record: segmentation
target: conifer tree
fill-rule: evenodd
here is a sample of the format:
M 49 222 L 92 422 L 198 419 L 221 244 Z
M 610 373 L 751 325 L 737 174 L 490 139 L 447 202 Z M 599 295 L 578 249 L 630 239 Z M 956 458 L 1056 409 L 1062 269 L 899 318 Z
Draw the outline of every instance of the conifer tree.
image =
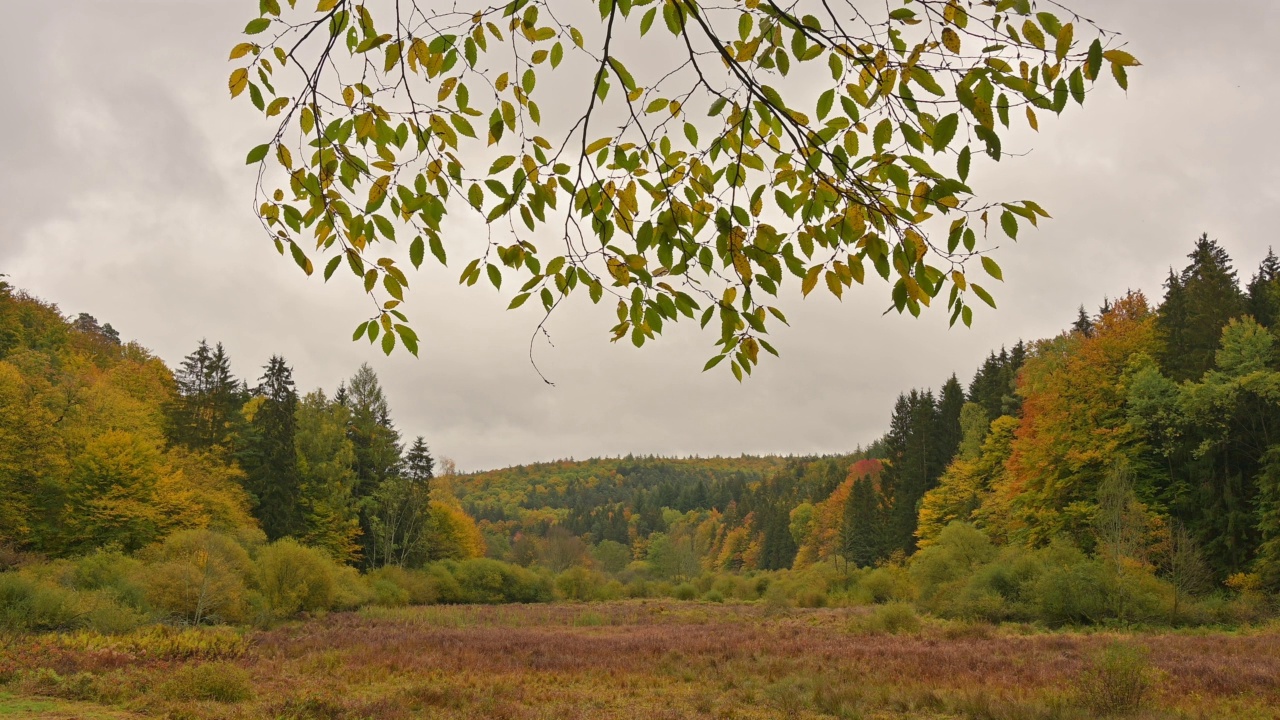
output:
M 246 488 L 257 500 L 254 512 L 268 538 L 272 540 L 301 534 L 305 529 L 296 444 L 298 398 L 290 369 L 281 356 L 272 356 L 265 368 L 260 384 L 255 393 L 251 424 L 251 443 L 245 454 Z
M 1225 250 L 1204 233 L 1188 256 L 1191 262 L 1176 278 L 1171 274 L 1166 286 L 1166 297 L 1158 312 L 1158 327 L 1164 340 L 1163 365 L 1168 375 L 1176 381 L 1197 380 L 1213 366 L 1223 327 L 1232 319 L 1243 315 L 1247 310 L 1246 299 L 1239 286 L 1236 273 Z
M 177 389 L 176 397 L 166 405 L 166 430 L 169 442 L 196 450 L 209 450 L 215 447 L 233 451 L 233 442 L 240 420 L 240 410 L 246 398 L 241 385 L 231 372 L 229 358 L 220 342 L 212 348 L 203 338 L 196 349 L 184 359 L 175 374 Z
M 1280 260 L 1269 247 L 1267 254 L 1261 263 L 1257 272 L 1250 281 L 1247 291 L 1249 313 L 1264 327 L 1273 328 L 1280 317 Z
M 863 476 L 854 481 L 844 508 L 844 514 L 841 529 L 841 555 L 850 563 L 858 567 L 870 566 L 886 557 L 884 516 L 881 501 L 872 478 Z

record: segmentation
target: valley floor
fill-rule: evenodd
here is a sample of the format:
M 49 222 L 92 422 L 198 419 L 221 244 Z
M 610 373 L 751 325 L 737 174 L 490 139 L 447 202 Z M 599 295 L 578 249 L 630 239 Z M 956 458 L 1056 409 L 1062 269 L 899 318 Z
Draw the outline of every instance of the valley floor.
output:
M 1280 627 L 1237 632 L 1048 632 L 1027 627 L 944 623 L 882 608 L 808 610 L 650 600 L 578 605 L 418 607 L 334 614 L 242 636 L 221 629 L 115 639 L 82 635 L 11 640 L 0 656 L 0 718 L 387 718 L 491 718 L 513 720 L 632 720 L 694 718 L 964 718 L 997 720 L 1089 718 L 1134 699 L 1139 718 L 1280 718 Z

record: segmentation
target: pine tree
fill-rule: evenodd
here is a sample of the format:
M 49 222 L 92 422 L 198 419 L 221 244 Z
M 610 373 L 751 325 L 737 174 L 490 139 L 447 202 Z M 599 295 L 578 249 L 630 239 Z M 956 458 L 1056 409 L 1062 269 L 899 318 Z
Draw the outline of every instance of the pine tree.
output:
M 410 480 L 430 487 L 430 481 L 434 478 L 434 460 L 430 454 L 427 444 L 422 436 L 418 436 L 404 457 L 403 474 Z
M 873 565 L 887 556 L 885 549 L 885 525 L 881 503 L 873 481 L 870 477 L 861 477 L 854 481 L 844 508 L 843 521 L 841 527 L 841 555 L 850 563 L 858 567 L 865 567 Z
M 1094 324 L 1090 316 L 1085 310 L 1083 304 L 1078 307 L 1078 315 L 1076 320 L 1072 326 L 1073 331 L 1077 332 L 1085 336 L 1089 336 L 1093 333 Z
M 1268 252 L 1250 282 L 1247 290 L 1249 312 L 1264 327 L 1273 328 L 1280 317 L 1280 261 L 1269 247 Z
M 254 512 L 270 540 L 301 534 L 305 529 L 296 443 L 298 398 L 291 371 L 282 357 L 273 356 L 265 367 L 261 382 L 255 393 L 255 406 L 252 416 L 251 444 L 245 454 L 246 488 L 257 501 Z
M 400 437 L 390 418 L 388 403 L 375 373 L 367 364 L 363 364 L 345 386 L 338 391 L 351 413 L 348 435 L 355 449 L 356 486 L 353 495 L 359 508 L 365 559 L 367 563 L 376 563 L 378 557 L 385 556 L 386 548 L 377 546 L 379 536 L 386 537 L 385 527 L 381 531 L 373 524 L 379 505 L 386 506 L 390 498 L 402 497 L 403 493 L 389 489 L 383 493 L 383 486 L 399 477 L 401 470 L 401 454 Z
M 209 450 L 217 448 L 234 452 L 234 437 L 240 422 L 240 411 L 246 397 L 242 386 L 231 373 L 229 359 L 221 343 L 212 348 L 202 339 L 196 350 L 186 357 L 175 374 L 177 395 L 166 407 L 166 430 L 169 442 L 196 450 Z
M 1239 287 L 1236 273 L 1226 252 L 1205 234 L 1197 241 L 1193 250 L 1188 256 L 1191 262 L 1176 279 L 1172 274 L 1166 284 L 1166 297 L 1158 312 L 1158 326 L 1165 344 L 1162 364 L 1168 375 L 1176 381 L 1196 380 L 1213 367 L 1215 354 L 1218 348 L 1222 330 L 1231 319 L 1241 316 L 1247 311 L 1246 299 Z

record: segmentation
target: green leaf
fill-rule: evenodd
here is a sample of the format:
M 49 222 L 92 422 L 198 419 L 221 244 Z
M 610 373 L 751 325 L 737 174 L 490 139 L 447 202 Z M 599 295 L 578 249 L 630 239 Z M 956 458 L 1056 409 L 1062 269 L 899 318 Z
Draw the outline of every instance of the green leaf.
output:
M 981 260 L 984 270 L 991 276 L 997 280 L 1003 281 L 1001 269 L 995 261 L 989 257 L 984 255 Z
M 940 119 L 936 125 L 934 130 L 932 143 L 935 153 L 945 149 L 953 138 L 958 128 L 959 116 L 955 112 Z
M 410 246 L 410 258 L 411 262 L 415 268 L 420 268 L 423 260 L 425 252 L 423 238 L 420 236 L 415 237 Z
M 1016 239 L 1018 232 L 1018 225 L 1016 217 L 1012 212 L 1006 210 L 1002 213 L 1000 222 L 1002 228 L 1006 235 L 1012 239 Z
M 252 149 L 248 154 L 246 160 L 246 164 L 249 165 L 262 161 L 267 155 L 270 148 L 270 144 L 262 144 Z
M 269 28 L 271 22 L 270 18 L 260 17 L 249 22 L 244 29 L 244 34 L 249 35 L 259 34 Z

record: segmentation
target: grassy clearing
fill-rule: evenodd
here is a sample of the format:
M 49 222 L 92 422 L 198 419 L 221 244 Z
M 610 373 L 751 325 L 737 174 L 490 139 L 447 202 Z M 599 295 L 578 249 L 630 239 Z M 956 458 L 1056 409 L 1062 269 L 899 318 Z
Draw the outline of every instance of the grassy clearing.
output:
M 0 676 L 11 696 L 0 696 L 0 717 L 125 717 L 108 714 L 67 715 L 64 707 L 29 698 L 44 697 L 87 702 L 138 715 L 182 718 L 391 719 L 415 717 L 524 720 L 834 718 L 851 719 L 962 718 L 976 720 L 1070 720 L 1097 717 L 1270 719 L 1280 717 L 1280 627 L 1236 632 L 1087 633 L 1038 631 L 1027 626 L 968 624 L 916 618 L 907 607 L 803 610 L 662 600 L 588 604 L 395 608 L 336 614 L 248 635 L 243 652 L 227 653 L 223 641 L 177 644 L 167 637 L 153 653 L 136 637 L 88 639 L 63 636 L 27 638 L 0 652 Z

